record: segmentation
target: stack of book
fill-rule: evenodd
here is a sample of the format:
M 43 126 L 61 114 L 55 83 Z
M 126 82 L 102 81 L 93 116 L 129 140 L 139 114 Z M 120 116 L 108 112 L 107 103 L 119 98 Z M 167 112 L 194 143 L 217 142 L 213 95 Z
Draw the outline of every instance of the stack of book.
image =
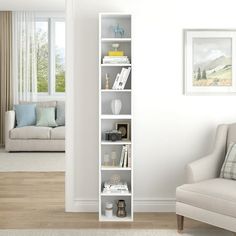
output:
M 104 56 L 103 60 L 103 64 L 130 64 L 129 58 L 126 56 Z
M 120 163 L 120 167 L 126 168 L 127 167 L 131 168 L 131 149 L 130 145 L 123 145 L 121 154 Z
M 109 182 L 105 182 L 104 185 L 103 189 L 103 193 L 129 193 L 128 184 L 125 182 L 120 182 L 117 184 L 113 184 Z
M 116 78 L 113 85 L 112 89 L 117 90 L 122 90 L 124 89 L 130 73 L 131 69 L 131 67 L 127 68 L 122 68 L 121 72 L 117 74 Z

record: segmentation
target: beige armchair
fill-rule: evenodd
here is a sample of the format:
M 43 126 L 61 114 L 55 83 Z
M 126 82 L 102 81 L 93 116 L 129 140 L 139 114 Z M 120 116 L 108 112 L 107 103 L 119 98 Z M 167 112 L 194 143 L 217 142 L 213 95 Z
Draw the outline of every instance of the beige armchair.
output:
M 187 165 L 187 184 L 178 187 L 176 191 L 176 209 L 178 228 L 178 232 L 183 230 L 184 217 L 190 218 L 220 227 L 236 233 L 236 180 L 231 180 L 219 178 L 220 170 L 224 160 L 228 145 L 232 142 L 236 142 L 236 124 L 232 124 L 230 125 L 221 125 L 218 127 L 214 147 L 212 153 L 202 158 Z

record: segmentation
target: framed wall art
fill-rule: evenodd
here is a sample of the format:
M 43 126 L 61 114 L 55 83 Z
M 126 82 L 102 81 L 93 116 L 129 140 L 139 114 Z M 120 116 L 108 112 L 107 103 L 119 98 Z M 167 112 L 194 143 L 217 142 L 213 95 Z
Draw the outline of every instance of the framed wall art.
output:
M 236 94 L 236 30 L 200 30 L 195 29 L 193 30 L 184 30 L 184 90 L 185 94 L 194 94 Z

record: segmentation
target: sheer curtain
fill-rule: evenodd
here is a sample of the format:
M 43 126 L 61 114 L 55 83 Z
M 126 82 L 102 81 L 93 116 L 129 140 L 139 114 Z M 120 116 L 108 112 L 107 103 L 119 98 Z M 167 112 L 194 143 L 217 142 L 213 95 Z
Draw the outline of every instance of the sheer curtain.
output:
M 37 88 L 36 55 L 35 44 L 36 46 L 35 37 L 35 14 L 32 12 L 13 12 L 13 74 L 13 100 L 15 105 L 21 101 L 32 101 L 36 100 L 37 92 Z

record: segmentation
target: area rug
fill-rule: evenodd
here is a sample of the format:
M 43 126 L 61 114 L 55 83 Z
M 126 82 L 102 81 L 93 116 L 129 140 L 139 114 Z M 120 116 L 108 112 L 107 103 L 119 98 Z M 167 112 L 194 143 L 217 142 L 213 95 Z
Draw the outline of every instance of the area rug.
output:
M 108 230 L 100 229 L 89 230 L 83 229 L 85 230 L 0 230 L 0 236 L 233 236 L 234 234 L 230 232 L 223 230 L 208 229 L 204 230 L 203 229 L 199 230 L 195 229 L 196 230 L 185 230 L 182 234 L 178 234 L 175 230 L 143 230 L 145 229 L 140 230 L 126 229 L 128 230 L 121 229 L 123 230 L 112 230 L 106 229 Z
M 65 153 L 59 152 L 20 152 L 11 153 L 5 152 L 5 150 L 4 149 L 0 149 L 0 172 L 25 172 L 29 171 L 30 172 L 48 172 L 61 171 L 65 171 Z

